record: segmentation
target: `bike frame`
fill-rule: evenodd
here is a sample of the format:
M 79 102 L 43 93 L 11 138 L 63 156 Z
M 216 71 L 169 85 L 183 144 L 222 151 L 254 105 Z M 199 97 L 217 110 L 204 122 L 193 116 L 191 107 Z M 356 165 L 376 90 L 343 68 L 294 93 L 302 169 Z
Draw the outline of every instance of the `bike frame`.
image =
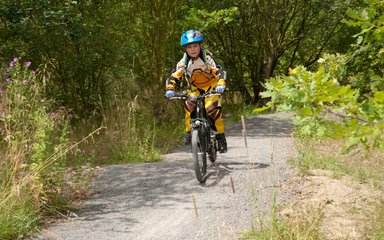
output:
M 184 94 L 177 93 L 175 97 L 171 97 L 170 99 L 177 99 L 190 100 L 196 103 L 196 112 L 194 116 L 191 115 L 191 136 L 192 134 L 191 152 L 193 156 L 194 161 L 194 166 L 197 179 L 202 183 L 205 181 L 205 176 L 207 168 L 207 158 L 212 162 L 216 161 L 217 147 L 217 142 L 209 121 L 205 107 L 205 98 L 212 96 L 219 96 L 222 94 L 215 92 L 205 92 L 198 96 L 191 96 Z

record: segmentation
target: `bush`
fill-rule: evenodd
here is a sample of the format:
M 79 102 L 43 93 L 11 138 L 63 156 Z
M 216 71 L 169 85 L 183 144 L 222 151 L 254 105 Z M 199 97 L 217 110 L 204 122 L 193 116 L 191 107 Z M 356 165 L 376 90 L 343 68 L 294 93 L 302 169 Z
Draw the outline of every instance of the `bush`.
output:
M 358 89 L 352 89 L 350 85 L 343 85 L 339 83 L 344 79 L 344 69 L 340 61 L 341 56 L 326 56 L 325 59 L 319 59 L 320 66 L 316 72 L 310 72 L 301 66 L 290 71 L 290 75 L 275 78 L 266 83 L 266 87 L 267 91 L 263 92 L 261 96 L 272 98 L 268 105 L 269 108 L 275 108 L 280 111 L 295 112 L 295 117 L 294 122 L 300 135 L 319 138 L 324 137 L 348 138 L 348 148 L 362 146 L 367 150 L 374 148 L 384 150 L 383 134 L 384 132 L 384 110 L 382 107 L 384 103 L 384 91 L 379 91 L 373 87 L 370 94 L 361 96 Z

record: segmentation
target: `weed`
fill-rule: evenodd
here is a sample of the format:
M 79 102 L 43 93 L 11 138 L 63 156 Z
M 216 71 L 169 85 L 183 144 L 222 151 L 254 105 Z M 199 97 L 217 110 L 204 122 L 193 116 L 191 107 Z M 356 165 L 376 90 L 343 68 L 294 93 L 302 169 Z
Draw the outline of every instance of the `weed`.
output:
M 283 216 L 278 212 L 276 203 L 274 203 L 273 210 L 269 219 L 268 218 L 266 224 L 262 225 L 259 229 L 253 229 L 241 236 L 241 239 L 252 240 L 250 239 L 260 240 L 275 239 L 288 240 L 295 239 L 299 240 L 316 239 L 323 239 L 319 231 L 319 226 L 322 215 L 321 209 L 313 210 L 310 218 L 307 214 L 301 214 L 299 210 L 294 216 L 288 216 L 290 217 Z
M 1 139 L 0 152 L 2 159 L 0 163 L 0 239 L 17 239 L 21 238 L 36 228 L 42 216 L 50 213 L 52 209 L 59 211 L 69 208 L 68 191 L 63 191 L 67 186 L 65 179 L 66 172 L 64 168 L 67 157 L 79 144 L 70 144 L 68 136 L 68 112 L 64 107 L 53 111 L 50 102 L 46 100 L 42 94 L 43 90 L 36 73 L 29 68 L 31 64 L 28 60 L 24 64 L 20 58 L 14 58 L 8 65 L 1 76 L 5 76 L 6 81 L 0 81 L 1 94 L 0 103 L 0 135 Z
M 298 152 L 298 156 L 290 160 L 290 163 L 297 167 L 300 175 L 307 175 L 310 169 L 318 169 L 329 170 L 333 171 L 333 178 L 340 178 L 344 174 L 351 174 L 354 172 L 351 168 L 339 161 L 335 153 L 327 152 L 331 154 L 322 153 L 315 151 L 316 145 L 314 142 L 308 142 L 304 145 L 301 145 L 301 149 Z

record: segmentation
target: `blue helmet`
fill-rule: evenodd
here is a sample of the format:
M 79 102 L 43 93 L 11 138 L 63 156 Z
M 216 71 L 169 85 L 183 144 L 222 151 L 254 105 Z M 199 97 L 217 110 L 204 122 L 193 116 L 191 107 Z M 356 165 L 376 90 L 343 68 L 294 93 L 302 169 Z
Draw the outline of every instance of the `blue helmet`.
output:
M 203 41 L 204 39 L 203 35 L 198 31 L 196 30 L 189 30 L 185 32 L 184 32 L 181 37 L 181 44 L 183 47 L 187 45 L 187 44 L 194 43 L 199 43 Z

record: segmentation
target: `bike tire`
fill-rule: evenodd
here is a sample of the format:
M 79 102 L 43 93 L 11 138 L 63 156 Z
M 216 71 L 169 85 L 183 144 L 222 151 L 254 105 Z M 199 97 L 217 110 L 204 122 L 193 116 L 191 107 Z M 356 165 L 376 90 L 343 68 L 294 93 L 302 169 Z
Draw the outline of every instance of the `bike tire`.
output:
M 216 161 L 217 155 L 217 146 L 216 148 L 217 142 L 213 142 L 209 150 L 208 149 L 209 153 L 209 158 L 210 162 L 214 163 Z
M 192 133 L 191 145 L 192 149 L 193 163 L 196 176 L 197 180 L 202 184 L 205 180 L 205 175 L 207 171 L 207 158 L 204 147 L 204 139 L 202 135 L 201 137 L 198 130 L 193 130 Z

